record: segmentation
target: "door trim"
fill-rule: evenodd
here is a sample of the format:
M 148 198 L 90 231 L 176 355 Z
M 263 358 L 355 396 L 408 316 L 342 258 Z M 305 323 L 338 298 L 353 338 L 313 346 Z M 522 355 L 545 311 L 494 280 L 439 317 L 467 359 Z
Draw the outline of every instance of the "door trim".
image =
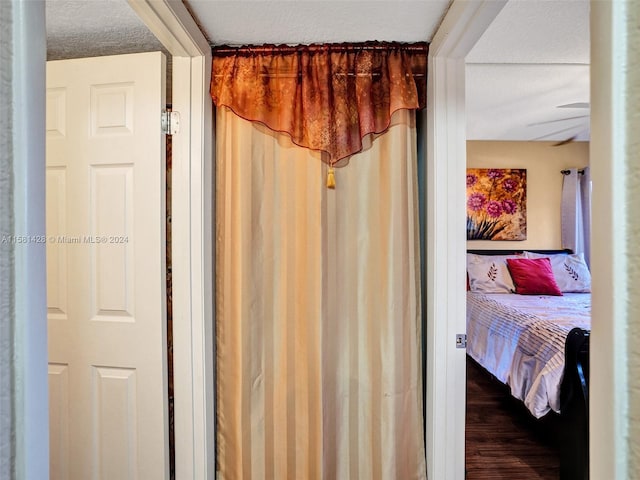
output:
M 466 248 L 465 214 L 466 128 L 465 95 L 465 58 L 505 4 L 507 0 L 472 2 L 454 2 L 430 44 L 427 89 L 426 130 L 427 160 L 426 179 L 427 273 L 425 290 L 427 335 L 426 340 L 427 366 L 425 387 L 426 417 L 426 447 L 428 478 L 451 480 L 465 478 L 465 412 L 466 364 L 465 350 L 456 348 L 455 335 L 466 332 L 465 303 L 459 301 L 464 288 Z
M 173 136 L 172 163 L 172 261 L 175 456 L 176 479 L 215 479 L 214 357 L 213 267 L 213 119 L 212 102 L 208 92 L 211 69 L 211 47 L 182 2 L 166 0 L 128 0 L 132 8 L 172 55 L 172 109 L 180 113 L 180 133 Z
M 23 391 L 14 394 L 23 408 L 17 414 L 17 444 L 16 467 L 25 479 L 48 478 L 48 404 L 46 390 L 47 363 L 44 246 L 33 244 L 23 250 L 24 256 L 16 269 L 20 274 L 20 278 L 16 278 L 15 287 L 20 303 L 17 307 L 16 321 L 24 327 L 15 340 L 16 358 L 14 366 L 17 378 L 23 381 Z M 15 38 L 21 38 L 24 42 L 14 46 L 14 67 L 22 68 L 31 74 L 20 76 L 26 81 L 15 92 L 14 98 L 27 99 L 28 106 L 14 111 L 14 125 L 41 125 L 40 131 L 44 133 L 44 68 L 46 56 L 46 33 L 43 2 L 12 2 L 12 19 Z M 23 135 L 15 139 L 16 148 L 22 150 L 14 157 L 14 185 L 22 185 L 22 195 L 15 206 L 16 234 L 43 235 L 45 230 L 44 213 L 44 134 L 36 135 Z M 213 478 L 213 465 L 210 461 L 215 453 L 213 436 L 212 417 L 202 403 L 208 403 L 207 395 L 213 395 L 212 359 L 210 363 L 203 362 L 205 375 L 198 380 L 189 368 L 186 384 L 194 386 L 185 393 L 186 413 L 180 405 L 180 416 L 187 417 L 190 410 L 188 399 L 199 395 L 197 413 L 186 420 L 192 430 L 197 430 L 195 425 L 204 418 L 199 428 L 211 433 L 207 436 L 198 432 L 198 451 L 189 457 L 188 452 L 194 452 L 193 442 L 184 448 L 188 450 L 177 460 L 182 469 L 191 462 L 191 472 L 199 463 L 208 465 L 205 478 Z M 606 478 L 622 478 L 610 461 L 603 458 L 603 451 L 607 452 L 621 445 L 624 440 L 615 437 L 616 433 L 609 429 L 597 437 L 591 446 L 591 468 Z M 200 139 L 195 141 L 194 173 L 202 172 L 207 162 L 211 163 L 212 117 L 205 112 L 212 106 L 206 102 L 194 107 L 193 111 L 201 111 L 201 116 L 195 120 L 200 130 Z M 604 133 L 592 132 L 601 141 L 607 143 L 608 148 L 592 152 L 592 158 L 602 163 L 602 172 L 610 176 L 615 168 L 608 155 L 613 147 L 611 105 L 600 112 L 596 112 L 598 125 L 607 129 Z M 207 251 L 204 236 L 211 234 L 210 225 L 201 225 L 210 219 L 213 205 L 195 205 L 195 211 L 182 212 L 183 219 L 195 216 L 203 234 L 187 246 L 195 249 L 195 257 L 190 257 L 192 262 L 199 258 L 212 260 L 211 252 Z M 592 71 L 592 78 L 604 83 L 602 91 L 593 91 L 592 95 L 603 102 L 616 86 L 609 76 L 611 66 L 602 65 Z M 615 356 L 608 350 L 600 369 L 593 374 L 593 382 L 598 379 L 596 373 L 609 376 L 616 386 L 619 372 L 613 375 L 614 366 L 618 369 L 625 358 L 620 355 Z M 627 32 L 623 28 L 614 33 L 611 15 L 598 19 L 592 14 L 592 28 L 598 25 L 600 33 L 609 40 L 626 38 Z M 437 457 L 440 451 L 431 440 L 450 438 L 444 431 L 428 426 L 427 439 L 429 447 L 428 459 L 440 463 L 447 461 L 446 457 Z M 626 412 L 615 413 L 611 404 L 599 404 L 603 409 L 592 409 L 599 414 L 591 416 L 591 422 L 598 417 L 603 424 L 626 421 Z M 205 321 L 213 318 L 212 309 L 205 320 L 207 307 L 205 302 L 205 314 L 195 322 L 191 343 L 201 343 L 194 362 L 202 360 L 202 343 L 207 343 L 206 336 L 197 338 L 195 334 L 207 333 Z M 198 299 L 183 292 L 180 301 L 182 315 L 188 319 L 185 329 L 192 325 L 191 302 L 202 307 L 204 295 Z M 200 57 L 204 65 L 196 65 L 194 77 L 202 95 L 206 88 L 205 74 L 210 71 L 208 58 L 205 51 Z M 594 221 L 605 220 L 605 216 L 613 207 L 613 198 L 610 189 L 600 193 L 601 210 L 605 213 L 594 212 Z M 188 278 L 194 276 L 202 285 L 212 281 L 212 268 L 201 262 L 194 273 L 188 272 Z M 614 326 L 610 324 L 602 327 L 607 337 L 598 344 L 611 349 Z M 598 286 L 613 279 L 612 273 L 599 266 L 594 267 L 594 276 L 604 275 Z M 436 226 L 448 224 L 446 220 L 434 218 L 435 210 L 429 212 L 430 232 Z M 601 303 L 613 302 L 613 293 L 607 289 L 599 293 Z M 441 271 L 430 271 L 428 289 L 433 299 L 435 273 Z M 433 366 L 435 339 L 430 339 L 428 354 Z M 457 292 L 460 287 L 453 279 L 445 277 L 447 282 L 446 292 L 453 286 Z M 171 12 L 185 8 L 180 4 L 168 6 L 166 0 L 161 4 Z M 193 27 L 174 27 L 165 30 L 193 32 Z M 181 174 L 182 185 L 191 184 L 191 176 Z M 435 468 L 433 462 L 429 467 L 429 478 L 441 478 L 434 475 Z M 434 396 L 433 388 L 427 387 L 427 402 Z M 441 167 L 447 158 L 431 157 Z M 435 47 L 440 39 L 436 38 L 432 44 L 434 57 L 438 52 Z M 205 175 L 204 186 L 212 187 L 212 181 Z M 207 438 L 209 438 L 211 459 L 206 455 Z M 622 253 L 617 252 L 613 258 L 623 262 Z M 434 310 L 431 306 L 430 321 L 435 321 Z M 177 15 L 173 23 L 179 25 L 181 16 Z M 443 205 L 442 216 L 447 216 L 448 209 Z M 181 361 L 186 361 L 189 356 L 181 353 Z M 436 298 L 443 306 L 448 300 Z M 201 41 L 188 43 L 202 46 L 202 34 Z M 208 137 L 202 138 L 202 132 L 211 133 Z M 189 225 L 189 237 L 194 235 Z M 456 253 L 462 247 L 456 243 Z M 435 148 L 428 146 L 434 156 Z M 179 478 L 198 478 L 181 475 Z M 183 396 L 183 385 L 178 393 Z M 612 251 L 607 248 L 603 256 Z M 25 127 L 24 132 L 34 131 Z M 446 59 L 444 52 L 438 54 Z M 591 5 L 599 5 L 596 0 Z M 188 203 L 186 198 L 181 205 Z M 156 22 L 163 23 L 159 17 Z M 201 293 L 206 289 L 199 287 Z M 443 335 L 445 346 L 447 338 Z M 190 284 L 187 292 L 192 291 Z M 202 184 L 202 180 L 193 181 Z M 151 4 L 149 0 L 142 3 Z M 428 186 L 433 189 L 433 183 Z
M 184 104 L 189 118 L 188 136 L 174 139 L 174 156 L 173 231 L 183 233 L 173 238 L 174 318 L 177 337 L 174 341 L 176 412 L 176 458 L 177 478 L 214 478 L 215 437 L 214 422 L 213 264 L 212 240 L 213 226 L 213 128 L 212 105 L 208 98 L 211 53 L 208 43 L 181 2 L 145 0 L 128 0 L 134 9 L 174 56 L 173 104 Z M 464 58 L 506 2 L 494 1 L 462 2 L 455 0 L 430 45 L 429 94 L 426 131 L 429 168 L 426 182 L 429 205 L 426 214 L 428 242 L 426 295 L 427 307 L 427 377 L 425 397 L 428 406 L 426 440 L 429 478 L 464 479 L 464 424 L 464 376 L 460 379 L 459 354 L 453 350 L 454 334 L 464 332 L 464 306 L 458 308 L 460 287 L 464 282 L 464 256 L 465 248 L 463 190 L 461 176 L 466 165 L 464 94 Z M 614 431 L 608 430 L 591 447 L 591 467 L 613 475 L 615 467 L 601 458 L 598 447 L 617 444 Z M 601 422 L 624 421 L 609 408 L 601 410 Z M 597 23 L 603 35 L 614 36 L 609 17 Z M 607 67 L 592 72 L 592 80 L 609 81 Z M 607 191 L 601 196 L 602 209 L 611 208 L 613 196 Z M 599 155 L 603 171 L 610 175 L 613 167 L 609 159 Z M 604 359 L 601 371 L 612 372 L 615 365 L 610 356 Z M 611 116 L 595 112 L 603 125 L 612 126 Z M 603 304 L 614 299 L 611 291 L 603 291 L 600 299 Z M 594 92 L 599 99 L 605 97 L 607 92 Z M 608 132 L 598 134 L 610 141 Z M 606 333 L 611 336 L 612 327 Z
M 633 187 L 628 178 L 637 163 L 632 140 L 627 137 L 633 129 L 632 117 L 635 113 L 633 98 L 634 90 L 626 73 L 632 67 L 633 47 L 638 45 L 637 35 L 634 43 L 633 34 L 637 28 L 632 19 L 631 9 L 638 6 L 633 2 L 606 2 L 592 0 L 590 4 L 591 58 L 591 122 L 590 163 L 593 182 L 592 209 L 592 307 L 591 314 L 589 418 L 590 432 L 590 478 L 620 480 L 632 477 L 632 432 L 628 429 L 638 422 L 630 416 L 629 375 L 636 371 L 638 348 L 634 343 L 631 326 L 638 323 L 632 309 L 632 298 L 626 296 L 637 287 L 631 284 L 633 263 L 627 252 L 633 241 L 633 230 L 638 224 L 631 224 L 631 213 L 637 206 L 631 204 L 630 191 Z

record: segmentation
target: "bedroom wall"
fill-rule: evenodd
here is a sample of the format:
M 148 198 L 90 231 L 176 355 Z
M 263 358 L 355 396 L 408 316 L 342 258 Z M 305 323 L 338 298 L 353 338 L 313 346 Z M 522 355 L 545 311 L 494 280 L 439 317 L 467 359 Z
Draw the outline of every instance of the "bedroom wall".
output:
M 575 142 L 553 148 L 554 142 L 478 141 L 467 141 L 467 168 L 527 168 L 527 239 L 523 241 L 491 241 L 475 240 L 467 242 L 467 248 L 482 249 L 552 249 L 561 248 L 560 214 L 561 192 L 563 176 L 560 171 L 564 169 L 586 167 L 589 162 L 589 142 Z

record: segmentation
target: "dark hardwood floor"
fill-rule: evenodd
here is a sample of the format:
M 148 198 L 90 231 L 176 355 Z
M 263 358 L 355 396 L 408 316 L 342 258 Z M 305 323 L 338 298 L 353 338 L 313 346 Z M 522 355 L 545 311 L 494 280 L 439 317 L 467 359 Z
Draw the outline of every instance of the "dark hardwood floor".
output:
M 467 356 L 467 398 L 466 421 L 466 479 L 471 480 L 507 479 L 512 480 L 559 480 L 560 461 L 557 447 L 554 443 L 558 432 L 558 418 L 547 416 L 539 420 L 530 415 L 524 406 L 509 395 L 508 390 Z

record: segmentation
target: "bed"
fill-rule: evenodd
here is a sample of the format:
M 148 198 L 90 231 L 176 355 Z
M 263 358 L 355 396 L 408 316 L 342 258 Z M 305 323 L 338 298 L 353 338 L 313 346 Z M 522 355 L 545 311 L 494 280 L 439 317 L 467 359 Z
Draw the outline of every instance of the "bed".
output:
M 561 479 L 588 479 L 588 386 L 590 314 L 590 274 L 583 258 L 565 250 L 501 251 L 469 250 L 467 257 L 468 286 L 467 290 L 467 354 L 499 381 L 507 386 L 514 397 L 520 400 L 534 417 L 539 418 L 548 415 L 559 415 L 562 424 L 561 457 Z

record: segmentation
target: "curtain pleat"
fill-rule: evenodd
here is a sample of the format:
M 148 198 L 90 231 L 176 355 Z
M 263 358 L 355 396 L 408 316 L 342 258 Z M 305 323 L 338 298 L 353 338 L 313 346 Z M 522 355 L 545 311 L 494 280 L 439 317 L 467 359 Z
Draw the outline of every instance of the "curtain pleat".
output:
M 321 319 L 321 279 L 310 273 L 319 271 L 321 244 L 320 225 L 317 221 L 320 215 L 321 163 L 313 158 L 300 162 L 298 149 L 291 148 L 285 136 L 276 140 L 262 128 L 240 119 L 226 110 L 219 110 L 217 118 L 217 273 L 217 369 L 218 451 L 223 479 L 320 478 L 321 422 L 319 346 Z
M 218 468 L 221 479 L 326 479 L 330 480 L 425 479 L 420 358 L 420 307 L 415 125 L 413 112 L 402 110 L 393 115 L 393 126 L 374 141 L 368 150 L 352 157 L 348 167 L 336 170 L 337 189 L 329 191 L 324 184 L 327 167 L 315 152 L 293 145 L 288 137 L 240 118 L 226 108 L 217 109 L 217 317 L 217 420 Z
M 396 124 L 373 142 L 371 150 L 351 159 L 348 167 L 337 171 L 338 187 L 328 198 L 329 234 L 335 239 L 328 249 L 337 255 L 328 268 L 334 267 L 334 292 L 327 296 L 336 312 L 324 319 L 329 334 L 323 347 L 329 354 L 324 359 L 325 448 L 324 465 L 330 469 L 325 478 L 354 479 L 407 479 L 422 478 L 424 466 L 422 420 L 420 356 L 420 335 L 419 260 L 418 243 L 415 127 L 408 121 L 414 117 L 410 111 L 395 115 Z
M 590 262 L 590 240 L 591 198 L 591 183 L 590 170 L 587 166 L 580 172 L 577 168 L 569 169 L 568 173 L 564 175 L 563 181 L 561 205 L 561 225 L 562 247 L 570 249 L 575 253 L 583 253 L 588 266 Z
M 581 189 L 581 202 L 583 222 L 582 221 L 583 229 L 583 241 L 584 255 L 587 265 L 590 266 L 591 240 L 591 209 L 592 211 L 591 200 L 592 195 L 591 190 L 591 182 L 590 167 L 585 167 L 583 170 L 583 174 L 580 180 Z

